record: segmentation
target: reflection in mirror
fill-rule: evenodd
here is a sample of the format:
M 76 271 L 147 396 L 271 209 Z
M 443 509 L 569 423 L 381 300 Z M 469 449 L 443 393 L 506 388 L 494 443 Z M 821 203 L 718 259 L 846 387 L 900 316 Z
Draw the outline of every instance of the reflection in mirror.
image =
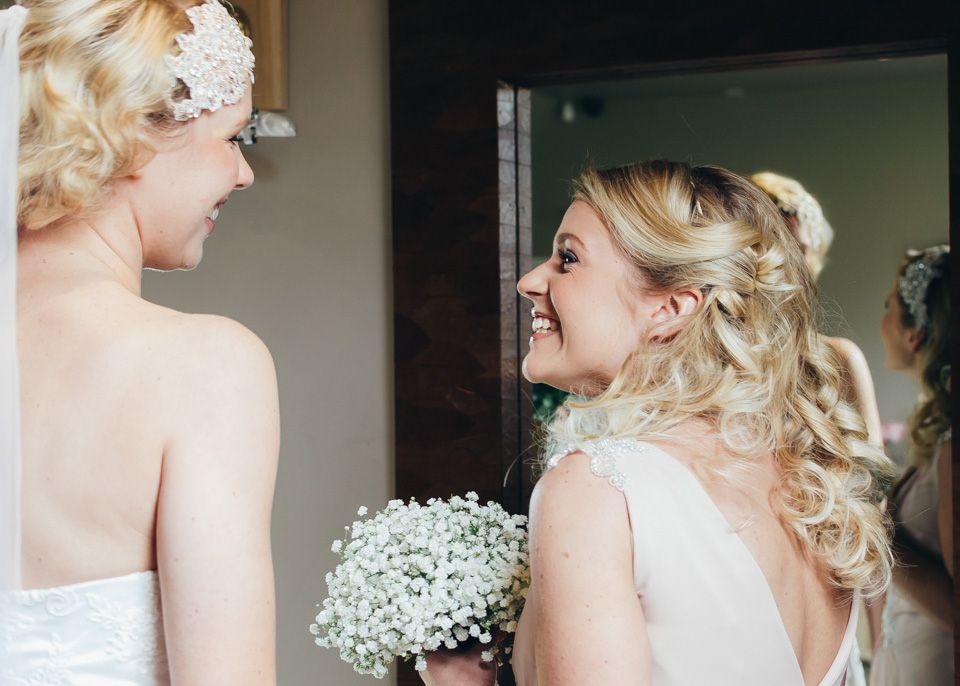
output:
M 745 175 L 768 169 L 798 179 L 819 202 L 836 235 L 819 282 L 824 316 L 823 333 L 850 338 L 863 350 L 874 378 L 881 419 L 895 439 L 889 446 L 892 457 L 904 460 L 898 430 L 916 400 L 916 382 L 884 369 L 884 353 L 878 330 L 886 298 L 905 250 L 947 242 L 948 227 L 947 84 L 945 54 L 919 57 L 846 62 L 543 87 L 531 90 L 533 233 L 533 265 L 549 256 L 553 235 L 569 203 L 570 182 L 585 166 L 613 166 L 643 159 L 663 158 L 724 167 Z M 541 415 L 556 401 L 556 395 L 538 385 L 534 400 Z
M 904 251 L 948 242 L 947 63 L 944 54 L 918 57 L 831 63 L 730 72 L 680 75 L 615 82 L 558 85 L 531 89 L 531 145 L 534 266 L 550 257 L 554 233 L 570 201 L 570 182 L 587 166 L 609 167 L 654 157 L 721 166 L 745 175 L 768 170 L 798 179 L 819 202 L 836 235 L 819 281 L 824 333 L 849 338 L 863 350 L 873 378 L 889 454 L 902 465 L 905 461 L 903 428 L 917 397 L 916 381 L 884 369 L 885 354 L 878 327 Z M 535 420 L 544 421 L 563 399 L 562 393 L 540 384 L 534 386 Z M 864 661 L 871 659 L 868 622 L 861 621 L 860 642 Z

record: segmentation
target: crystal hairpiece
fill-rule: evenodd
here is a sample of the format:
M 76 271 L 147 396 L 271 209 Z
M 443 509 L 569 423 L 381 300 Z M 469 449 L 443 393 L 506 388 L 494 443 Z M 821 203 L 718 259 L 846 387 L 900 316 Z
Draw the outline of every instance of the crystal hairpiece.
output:
M 914 321 L 917 328 L 922 329 L 928 325 L 928 315 L 926 303 L 926 298 L 931 281 L 937 274 L 945 255 L 949 254 L 949 246 L 943 245 L 928 248 L 920 252 L 912 252 L 907 255 L 920 258 L 908 264 L 904 269 L 898 284 L 898 292 Z
M 178 78 L 189 88 L 190 97 L 175 103 L 169 94 L 168 99 L 176 120 L 183 121 L 199 116 L 203 110 L 215 111 L 223 105 L 236 104 L 243 98 L 247 77 L 253 82 L 254 56 L 251 50 L 252 41 L 243 34 L 238 24 L 218 0 L 207 0 L 202 4 L 185 11 L 195 30 L 178 34 L 175 39 L 182 52 L 176 56 L 165 56 L 171 73 L 171 93 Z
M 816 251 L 820 248 L 821 236 L 823 232 L 819 230 L 825 221 L 821 207 L 814 197 L 805 191 L 793 192 L 783 189 L 774 196 L 775 205 L 785 214 L 797 216 L 800 224 L 810 227 L 810 236 L 811 248 Z

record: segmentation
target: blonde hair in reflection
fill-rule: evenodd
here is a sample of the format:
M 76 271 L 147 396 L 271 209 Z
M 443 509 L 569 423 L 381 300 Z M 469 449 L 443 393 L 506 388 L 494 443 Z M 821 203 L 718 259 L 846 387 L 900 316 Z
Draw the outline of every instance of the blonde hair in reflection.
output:
M 164 56 L 180 52 L 174 37 L 193 28 L 184 10 L 202 0 L 35 0 L 23 3 L 30 9 L 20 38 L 21 94 L 18 178 L 18 223 L 21 230 L 41 228 L 68 216 L 89 216 L 102 208 L 111 191 L 110 182 L 138 170 L 153 153 L 156 136 L 181 130 L 183 125 L 175 121 L 165 98 L 170 86 L 170 71 Z M 177 102 L 189 94 L 182 81 L 172 93 Z
M 795 179 L 771 172 L 762 172 L 750 176 L 751 180 L 764 190 L 780 211 L 796 238 L 801 225 L 807 228 L 810 244 L 805 258 L 815 280 L 825 267 L 826 257 L 834 238 L 833 229 L 824 217 L 822 210 L 817 200 Z
M 588 168 L 578 180 L 573 197 L 592 206 L 649 289 L 664 290 L 693 285 L 702 289 L 704 301 L 676 335 L 641 343 L 606 389 L 590 400 L 568 400 L 567 409 L 548 429 L 548 441 L 563 444 L 610 436 L 650 439 L 670 432 L 692 418 L 708 420 L 737 459 L 719 471 L 751 465 L 751 457 L 773 453 L 783 474 L 774 496 L 785 520 L 809 552 L 831 570 L 833 583 L 841 589 L 861 589 L 868 595 L 881 592 L 889 581 L 892 561 L 883 519 L 876 505 L 879 493 L 875 475 L 890 472 L 890 460 L 867 442 L 864 421 L 843 399 L 839 358 L 815 329 L 815 286 L 799 251 L 785 237 L 786 227 L 775 206 L 756 184 L 720 168 L 653 161 L 602 171 Z

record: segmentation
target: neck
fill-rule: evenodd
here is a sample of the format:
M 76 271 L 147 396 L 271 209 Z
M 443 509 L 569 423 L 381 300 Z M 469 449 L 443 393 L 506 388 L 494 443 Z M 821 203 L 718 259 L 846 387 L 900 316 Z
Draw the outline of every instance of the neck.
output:
M 912 365 L 901 370 L 903 374 L 915 380 L 921 384 L 923 371 L 921 367 L 919 355 L 918 354 Z
M 70 261 L 69 269 L 75 273 L 95 274 L 101 277 L 115 282 L 136 296 L 141 296 L 143 260 L 143 248 L 135 219 L 129 208 L 120 203 L 115 204 L 91 219 L 77 219 L 67 218 L 43 228 L 21 234 L 19 241 L 21 260 L 29 260 L 32 254 L 46 263 L 60 256 Z M 68 272 L 64 272 L 64 277 L 69 279 Z

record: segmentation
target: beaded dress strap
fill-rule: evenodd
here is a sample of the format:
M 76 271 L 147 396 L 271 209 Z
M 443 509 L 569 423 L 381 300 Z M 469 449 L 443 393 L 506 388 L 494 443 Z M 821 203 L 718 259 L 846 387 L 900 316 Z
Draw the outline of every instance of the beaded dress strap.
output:
M 638 440 L 630 438 L 603 438 L 578 443 L 566 444 L 557 448 L 546 463 L 546 470 L 555 467 L 563 457 L 575 452 L 582 452 L 590 457 L 590 471 L 598 477 L 607 478 L 610 484 L 622 492 L 629 477 L 617 468 L 617 461 L 619 457 L 646 452 L 649 448 Z

